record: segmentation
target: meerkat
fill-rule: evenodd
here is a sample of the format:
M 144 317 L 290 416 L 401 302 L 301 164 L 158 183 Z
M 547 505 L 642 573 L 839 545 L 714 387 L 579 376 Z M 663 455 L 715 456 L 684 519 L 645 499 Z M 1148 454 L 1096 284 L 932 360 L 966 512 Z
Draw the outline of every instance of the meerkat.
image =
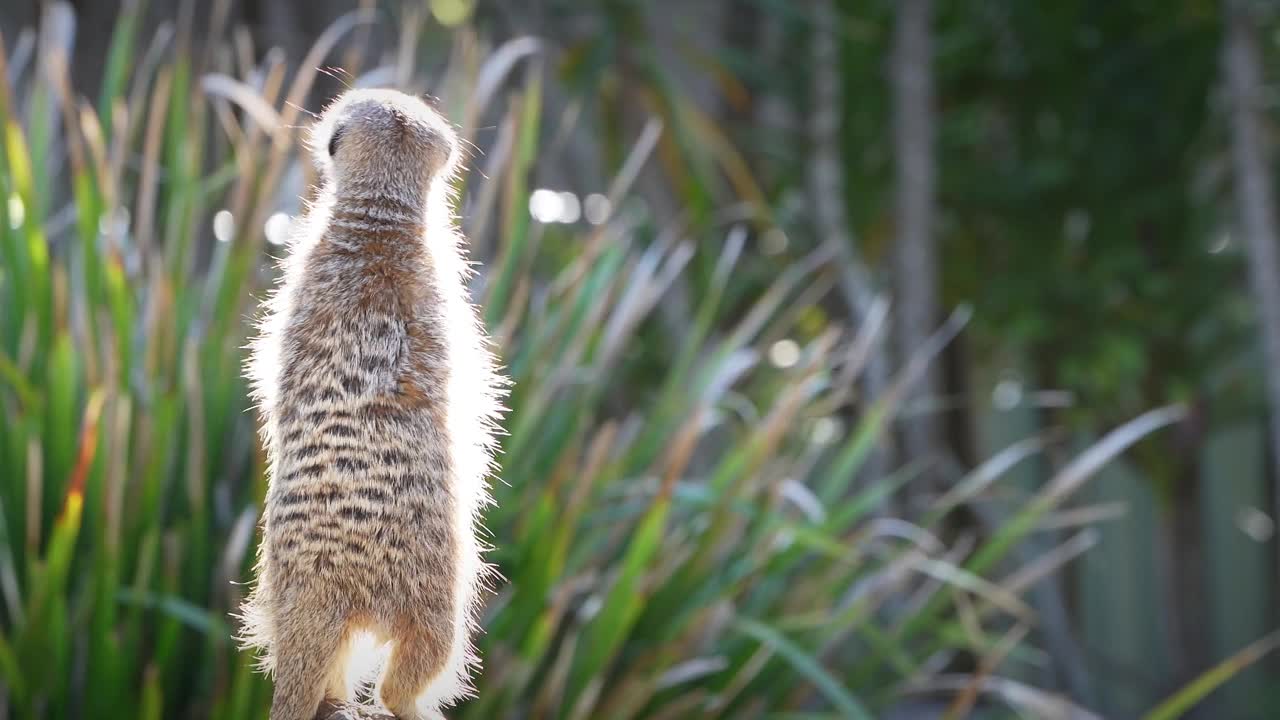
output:
M 269 482 L 254 586 L 242 609 L 242 642 L 258 652 L 275 681 L 270 720 L 312 720 L 323 701 L 350 702 L 346 668 L 353 635 L 366 630 L 390 646 L 389 659 L 373 693 L 388 710 L 402 720 L 441 717 L 440 709 L 468 695 L 476 659 L 472 644 L 478 605 L 488 572 L 479 535 L 479 512 L 488 502 L 497 419 L 504 386 L 465 283 L 471 271 L 450 206 L 452 177 L 458 165 L 458 139 L 449 124 L 422 100 L 393 90 L 352 90 L 330 104 L 312 129 L 310 144 L 322 177 L 314 199 L 292 234 L 279 285 L 267 303 L 260 334 L 252 343 L 247 369 L 261 416 Z

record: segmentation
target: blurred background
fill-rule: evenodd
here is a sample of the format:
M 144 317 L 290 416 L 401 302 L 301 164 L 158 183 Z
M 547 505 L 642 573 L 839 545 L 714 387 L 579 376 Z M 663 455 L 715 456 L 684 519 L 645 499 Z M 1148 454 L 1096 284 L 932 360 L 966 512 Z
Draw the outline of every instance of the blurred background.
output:
M 871 0 L 76 0 L 3 0 L 0 20 L 0 718 L 265 718 L 271 688 L 230 640 L 256 542 L 266 470 L 240 368 L 253 319 L 315 174 L 302 143 L 311 116 L 347 86 L 388 86 L 432 95 L 470 147 L 457 210 L 480 268 L 473 290 L 515 383 L 490 529 L 503 581 L 487 606 L 477 698 L 452 712 L 455 718 L 1270 718 L 1279 716 L 1276 517 L 1280 459 L 1280 290 L 1273 154 L 1280 52 L 1280 6 L 1253 0 Z

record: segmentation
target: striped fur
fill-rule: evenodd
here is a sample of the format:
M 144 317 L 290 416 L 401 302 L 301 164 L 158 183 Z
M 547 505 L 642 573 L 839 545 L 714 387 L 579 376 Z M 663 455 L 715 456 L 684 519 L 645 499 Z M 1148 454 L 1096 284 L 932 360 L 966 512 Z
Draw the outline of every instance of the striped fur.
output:
M 260 408 L 270 479 L 255 586 L 242 611 L 244 645 L 257 648 L 276 681 L 271 720 L 311 720 L 323 699 L 349 700 L 345 685 L 347 654 L 353 634 L 364 629 L 392 643 L 391 658 L 376 693 L 397 718 L 427 718 L 468 693 L 476 661 L 470 640 L 487 572 L 478 535 L 480 510 L 491 500 L 487 491 L 502 384 L 465 285 L 469 269 L 449 204 L 449 182 L 456 166 L 457 142 L 451 127 L 421 100 L 393 91 L 352 90 L 328 108 L 312 133 L 312 147 L 325 176 L 317 198 L 292 238 L 280 286 L 265 305 L 266 314 L 247 369 Z M 336 152 L 329 158 L 330 139 L 337 133 Z

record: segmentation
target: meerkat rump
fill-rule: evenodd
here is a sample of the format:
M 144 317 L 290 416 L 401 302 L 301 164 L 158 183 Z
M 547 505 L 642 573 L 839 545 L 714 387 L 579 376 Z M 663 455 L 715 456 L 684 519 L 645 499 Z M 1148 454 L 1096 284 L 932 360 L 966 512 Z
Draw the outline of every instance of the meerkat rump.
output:
M 270 720 L 311 720 L 324 699 L 347 701 L 346 666 L 353 634 L 364 630 L 391 644 L 390 657 L 374 694 L 399 719 L 439 717 L 439 708 L 467 695 L 476 658 L 470 644 L 485 576 L 478 512 L 490 499 L 487 489 L 502 385 L 466 285 L 469 268 L 449 203 L 458 153 L 457 138 L 448 123 L 420 99 L 387 89 L 350 91 L 327 108 L 311 133 L 311 146 L 324 176 L 317 197 L 293 234 L 280 285 L 267 304 L 261 335 L 253 343 L 248 370 L 260 409 L 270 468 L 256 583 L 242 611 L 244 644 L 259 649 L 276 682 Z

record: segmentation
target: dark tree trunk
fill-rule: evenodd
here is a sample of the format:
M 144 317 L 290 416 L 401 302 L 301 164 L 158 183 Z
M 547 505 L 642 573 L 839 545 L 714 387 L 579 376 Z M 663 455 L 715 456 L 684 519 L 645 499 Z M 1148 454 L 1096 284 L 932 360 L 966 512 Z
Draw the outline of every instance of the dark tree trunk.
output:
M 938 315 L 938 277 L 934 226 L 936 174 L 934 152 L 935 125 L 932 68 L 932 0 L 899 0 L 890 69 L 892 92 L 896 183 L 895 214 L 896 240 L 893 250 L 893 281 L 898 362 L 899 366 L 923 345 L 936 327 Z M 902 428 L 903 448 L 908 458 L 930 460 L 936 488 L 938 461 L 942 459 L 938 416 L 928 405 L 939 398 L 941 386 L 937 369 L 929 369 L 906 396 L 908 413 Z
M 830 246 L 839 266 L 839 294 L 852 326 L 862 326 L 876 301 L 876 288 L 868 270 L 859 256 L 845 205 L 845 182 L 840 131 L 844 103 L 840 78 L 839 23 L 833 0 L 816 0 L 813 6 L 811 113 L 809 124 L 811 151 L 808 182 L 815 229 L 821 242 Z M 882 396 L 890 384 L 890 370 L 885 344 L 881 343 L 873 350 L 861 381 L 863 400 L 871 401 Z M 883 442 L 868 458 L 861 472 L 864 478 L 877 479 L 887 474 L 894 465 L 891 448 Z
M 1178 453 L 1183 458 L 1173 472 L 1171 497 L 1161 516 L 1160 530 L 1162 537 L 1157 538 L 1162 558 L 1161 573 L 1164 579 L 1168 624 L 1166 629 L 1170 658 L 1171 680 L 1170 691 L 1184 686 L 1211 665 L 1213 661 L 1209 635 L 1208 583 L 1206 578 L 1203 528 L 1200 518 L 1201 511 L 1200 468 L 1195 453 Z
M 1146 475 L 1155 481 L 1155 487 L 1166 491 L 1157 518 L 1155 549 L 1161 600 L 1160 607 L 1153 609 L 1158 615 L 1167 654 L 1165 682 L 1161 692 L 1166 695 L 1184 687 L 1213 663 L 1208 595 L 1211 589 L 1207 573 L 1205 525 L 1202 521 L 1202 494 L 1201 461 L 1208 429 L 1208 407 L 1202 398 L 1190 403 L 1188 415 L 1167 434 L 1152 440 L 1137 456 Z M 1213 712 L 1211 697 L 1209 705 L 1202 704 L 1186 716 L 1190 720 L 1219 717 L 1220 713 Z
M 1270 444 L 1275 501 L 1273 517 L 1280 517 L 1280 265 L 1277 260 L 1276 214 L 1270 168 L 1262 124 L 1264 84 L 1256 23 L 1247 0 L 1227 0 L 1226 36 L 1224 46 L 1224 62 L 1231 101 L 1231 139 L 1238 229 L 1244 236 L 1249 259 L 1250 277 L 1263 341 L 1270 422 Z

